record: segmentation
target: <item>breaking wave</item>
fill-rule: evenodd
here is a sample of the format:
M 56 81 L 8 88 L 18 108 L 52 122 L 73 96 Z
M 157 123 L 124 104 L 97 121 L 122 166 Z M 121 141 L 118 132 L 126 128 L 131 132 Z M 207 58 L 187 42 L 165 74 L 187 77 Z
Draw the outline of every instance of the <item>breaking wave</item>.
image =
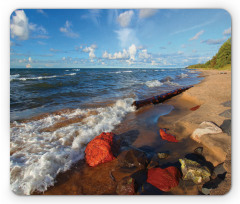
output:
M 67 111 L 56 114 L 50 114 L 44 117 L 38 119 L 21 122 L 13 122 L 11 125 L 11 136 L 10 147 L 11 151 L 10 162 L 10 178 L 11 188 L 15 193 L 28 195 L 36 191 L 42 192 L 46 191 L 49 186 L 53 186 L 55 181 L 56 176 L 60 173 L 70 169 L 71 165 L 77 161 L 84 158 L 84 151 L 87 144 L 90 141 L 97 135 L 103 132 L 108 132 L 113 130 L 116 125 L 118 125 L 127 113 L 134 111 L 134 107 L 131 105 L 134 99 L 130 98 L 122 100 L 118 100 L 114 105 L 101 108 L 87 109 L 76 109 L 72 111 Z
M 181 73 L 180 75 L 177 75 L 177 78 L 181 78 L 180 79 L 188 77 L 188 74 Z
M 157 80 L 151 80 L 153 81 L 148 81 L 147 80 L 146 85 L 151 88 L 154 87 L 158 87 L 163 85 L 164 84 Z

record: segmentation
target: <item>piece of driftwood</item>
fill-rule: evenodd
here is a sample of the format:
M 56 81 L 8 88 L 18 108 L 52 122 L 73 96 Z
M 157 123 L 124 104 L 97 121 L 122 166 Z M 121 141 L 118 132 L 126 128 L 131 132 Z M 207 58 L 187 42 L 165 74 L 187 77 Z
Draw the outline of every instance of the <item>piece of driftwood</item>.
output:
M 187 87 L 180 88 L 166 93 L 163 93 L 163 94 L 156 96 L 154 96 L 150 98 L 144 100 L 134 101 L 132 105 L 133 105 L 138 109 L 146 105 L 152 104 L 156 104 L 164 102 L 164 101 L 173 97 L 183 92 L 192 87 L 194 86 L 189 86 Z

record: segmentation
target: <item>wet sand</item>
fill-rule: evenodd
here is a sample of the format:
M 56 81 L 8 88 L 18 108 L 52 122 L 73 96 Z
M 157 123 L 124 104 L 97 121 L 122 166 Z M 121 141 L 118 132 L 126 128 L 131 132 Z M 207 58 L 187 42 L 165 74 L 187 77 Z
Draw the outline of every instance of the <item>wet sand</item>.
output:
M 132 146 L 139 148 L 150 148 L 157 152 L 167 152 L 171 155 L 163 162 L 176 162 L 179 158 L 183 158 L 188 153 L 192 153 L 196 147 L 203 146 L 204 148 L 203 154 L 214 166 L 222 162 L 226 162 L 226 167 L 228 172 L 225 181 L 213 194 L 223 194 L 230 188 L 231 182 L 231 157 L 230 153 L 231 145 L 231 138 L 224 133 L 218 134 L 218 137 L 224 138 L 224 144 L 219 144 L 222 150 L 216 151 L 216 148 L 210 148 L 205 144 L 200 144 L 192 140 L 190 136 L 202 121 L 212 121 L 221 126 L 224 118 L 218 115 L 228 108 L 221 105 L 221 103 L 231 100 L 231 72 L 225 72 L 222 74 L 218 71 L 202 71 L 202 74 L 205 78 L 201 83 L 181 94 L 161 104 L 147 106 L 127 115 L 126 119 L 119 125 L 115 128 L 114 133 L 125 137 Z M 56 184 L 43 193 L 46 195 L 64 195 L 68 194 L 72 195 L 83 194 L 87 195 L 96 194 L 116 194 L 117 181 L 127 175 L 127 171 L 124 175 L 118 175 L 113 178 L 111 174 L 117 163 L 116 159 L 111 162 L 99 165 L 93 168 L 88 166 L 84 161 L 80 161 L 76 164 L 68 171 L 58 176 L 56 180 Z M 173 188 L 168 194 L 179 194 L 177 195 L 187 194 L 194 195 L 199 194 L 199 186 L 191 183 L 181 180 L 178 187 Z M 162 140 L 159 135 L 159 128 L 168 128 L 170 133 L 176 136 L 180 143 L 170 143 Z M 166 110 L 171 113 L 166 115 L 162 115 Z M 194 111 L 190 109 L 194 107 L 200 107 Z

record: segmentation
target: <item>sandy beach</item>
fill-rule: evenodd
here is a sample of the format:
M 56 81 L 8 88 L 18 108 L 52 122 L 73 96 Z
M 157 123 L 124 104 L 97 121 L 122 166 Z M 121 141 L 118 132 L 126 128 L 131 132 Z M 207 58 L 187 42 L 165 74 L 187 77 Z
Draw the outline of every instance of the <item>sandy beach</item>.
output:
M 191 136 L 195 129 L 204 121 L 210 121 L 221 127 L 226 119 L 221 113 L 231 108 L 231 104 L 229 105 L 229 101 L 231 101 L 231 71 L 201 70 L 201 77 L 204 77 L 203 81 L 192 88 L 177 96 L 161 104 L 155 105 L 149 105 L 129 115 L 113 132 L 118 135 L 122 135 L 129 138 L 133 147 L 142 148 L 151 148 L 156 152 L 168 152 L 170 156 L 163 161 L 163 163 L 177 162 L 179 158 L 183 158 L 186 154 L 191 153 L 198 147 L 203 147 L 203 156 L 215 166 L 222 163 L 227 172 L 224 180 L 215 188 L 211 190 L 211 195 L 219 195 L 227 193 L 231 186 L 231 136 L 223 132 L 218 134 L 207 134 L 202 136 L 200 141 L 194 141 Z M 117 183 L 123 178 L 132 174 L 132 171 L 120 171 L 115 169 L 118 164 L 118 158 L 112 161 L 93 168 L 88 166 L 84 161 L 79 162 L 70 170 L 58 176 L 56 184 L 44 193 L 49 195 L 54 194 L 116 194 Z M 179 185 L 171 190 L 168 194 L 185 195 L 183 194 L 197 195 L 201 191 L 202 185 L 193 185 L 193 183 L 186 181 L 180 180 Z M 180 143 L 163 143 L 159 135 L 159 128 L 169 128 L 168 132 L 176 136 Z M 170 114 L 159 117 L 160 112 L 157 112 L 162 108 L 168 108 L 173 105 L 174 107 Z M 228 102 L 227 108 L 223 104 Z

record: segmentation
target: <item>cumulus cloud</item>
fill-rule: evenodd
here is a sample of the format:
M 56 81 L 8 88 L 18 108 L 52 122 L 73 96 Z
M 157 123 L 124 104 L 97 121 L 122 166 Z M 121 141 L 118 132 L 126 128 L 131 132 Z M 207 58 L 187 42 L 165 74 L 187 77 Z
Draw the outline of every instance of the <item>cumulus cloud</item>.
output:
M 229 28 L 225 30 L 224 29 L 223 35 L 231 35 L 231 27 Z
M 78 38 L 79 36 L 79 34 L 75 32 L 71 29 L 72 25 L 73 24 L 69 21 L 66 21 L 65 25 L 62 27 L 60 27 L 60 32 L 64 33 L 67 37 L 74 38 Z
M 157 65 L 156 61 L 152 60 L 151 63 L 152 66 L 156 66 Z
M 89 47 L 86 47 L 81 50 L 84 52 L 89 53 L 89 58 L 92 59 L 96 57 L 95 53 L 94 53 L 96 48 L 98 47 L 94 44 Z
M 22 10 L 16 10 L 15 12 L 15 16 L 12 16 L 11 25 L 10 23 L 11 36 L 12 38 L 17 37 L 21 40 L 27 40 L 29 38 L 29 34 L 28 19 L 24 11 Z
M 137 47 L 133 44 L 129 47 L 129 48 L 128 52 L 129 50 L 130 60 L 134 60 L 133 61 L 135 60 L 135 56 L 137 51 Z
M 190 41 L 195 40 L 197 40 L 201 34 L 202 35 L 204 32 L 204 30 L 202 30 L 199 32 L 193 37 L 189 39 Z
M 140 9 L 139 13 L 139 17 L 140 19 L 145 18 L 147 18 L 152 16 L 156 14 L 158 10 L 156 9 Z
M 120 52 L 116 52 L 113 54 L 109 53 L 106 51 L 104 52 L 102 56 L 103 58 L 113 60 L 117 59 L 121 60 L 119 59 L 124 59 L 132 61 L 135 61 L 136 53 L 137 53 L 137 49 L 136 45 L 132 44 L 127 50 L 125 49 L 124 48 L 122 52 L 118 51 Z
M 209 45 L 213 45 L 222 44 L 225 40 L 225 38 L 220 38 L 222 39 L 210 39 L 201 41 L 201 43 L 205 43 Z
M 127 11 L 123 13 L 120 14 L 117 19 L 119 23 L 121 26 L 122 27 L 127 27 L 129 25 L 134 14 L 133 10 L 128 10 L 130 11 Z
M 151 57 L 151 56 L 152 55 L 148 54 L 147 49 L 143 49 L 142 51 L 141 49 L 141 53 L 140 51 L 138 57 L 141 59 L 147 59 Z

